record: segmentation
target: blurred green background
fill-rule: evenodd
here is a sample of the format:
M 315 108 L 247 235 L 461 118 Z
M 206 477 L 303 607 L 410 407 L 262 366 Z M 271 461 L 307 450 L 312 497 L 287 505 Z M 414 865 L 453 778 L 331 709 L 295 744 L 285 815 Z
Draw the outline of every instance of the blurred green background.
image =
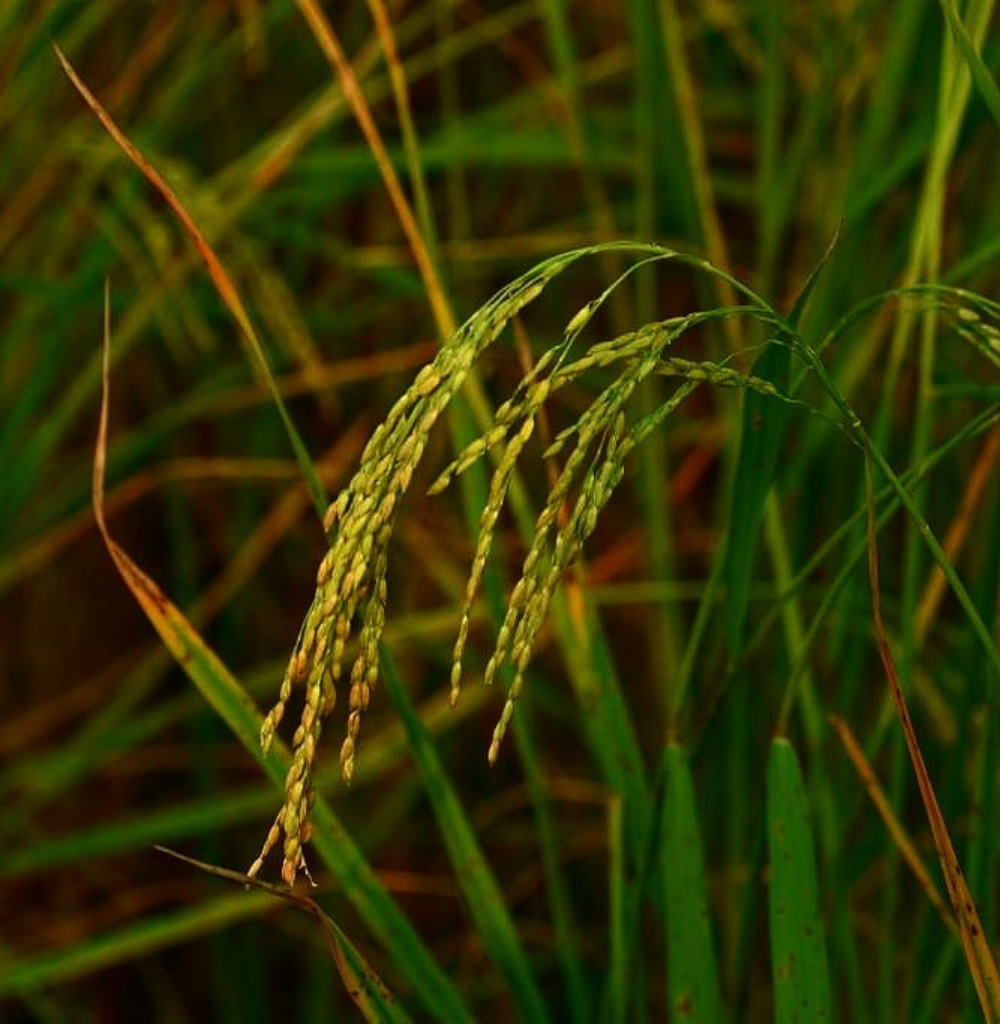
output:
M 117 574 L 94 525 L 89 488 L 99 403 L 103 288 L 110 279 L 113 339 L 107 483 L 111 534 L 169 595 L 263 708 L 274 699 L 325 545 L 275 408 L 242 351 L 238 332 L 174 216 L 105 133 L 57 66 L 53 40 L 132 140 L 172 184 L 246 297 L 287 405 L 331 496 L 350 479 L 367 437 L 441 340 L 421 277 L 349 102 L 296 4 L 280 0 L 5 2 L 0 9 L 0 1017 L 7 1021 L 237 1021 L 354 1019 L 316 922 L 263 894 L 249 894 L 151 850 L 155 842 L 239 871 L 253 860 L 281 798 L 163 648 Z M 409 96 L 430 205 L 420 223 L 458 322 L 538 260 L 577 246 L 630 237 L 705 255 L 784 310 L 841 232 L 801 327 L 812 342 L 877 291 L 928 279 L 995 295 L 1000 244 L 1000 148 L 988 80 L 1000 63 L 1000 38 L 992 3 L 731 1 L 438 0 L 386 4 Z M 676 737 L 690 753 L 723 1001 L 735 1021 L 772 1018 L 763 797 L 768 747 L 789 675 L 803 660 L 805 707 L 790 718 L 814 810 L 820 889 L 837 1020 L 979 1020 L 959 945 L 902 860 L 825 714 L 839 714 L 858 738 L 935 879 L 938 867 L 873 645 L 864 565 L 823 605 L 845 555 L 808 559 L 864 502 L 862 463 L 846 438 L 823 418 L 791 414 L 747 609 L 748 654 L 726 647 L 724 596 L 699 604 L 724 547 L 741 426 L 740 394 L 701 390 L 640 454 L 599 527 L 577 580 L 601 652 L 588 669 L 620 691 L 640 799 L 655 807 L 671 680 L 687 672 L 690 684 Z M 652 889 L 646 847 L 624 840 L 640 812 L 617 786 L 549 629 L 531 670 L 523 717 L 493 770 L 484 757 L 502 695 L 476 685 L 497 630 L 487 602 L 477 610 L 463 702 L 446 711 L 450 655 L 474 542 L 459 495 L 422 496 L 452 451 L 445 426 L 438 427 L 397 531 L 389 573 L 388 646 L 498 883 L 551 1020 L 664 1019 L 668 1006 L 662 899 L 641 894 L 633 941 L 622 938 L 622 891 Z M 884 601 L 930 768 L 989 936 L 997 934 L 997 679 L 954 601 L 931 596 L 932 566 L 900 516 L 882 539 Z M 367 718 L 354 787 L 336 779 L 342 707 L 321 756 L 329 803 L 478 1021 L 532 1019 L 472 921 L 392 703 L 380 688 Z M 898 471 L 916 464 L 1000 395 L 996 370 L 973 361 L 950 329 L 897 303 L 858 320 L 823 356 Z M 996 627 L 1000 532 L 995 432 L 942 461 L 919 498 L 939 537 L 960 532 L 949 553 L 990 627 Z M 560 277 L 483 361 L 480 378 L 493 406 L 624 264 L 616 256 L 588 260 Z M 415 194 L 389 72 L 368 3 L 325 5 L 407 191 Z M 636 273 L 587 329 L 591 341 L 727 300 L 689 269 Z M 322 905 L 417 1020 L 435 1015 L 320 862 L 313 865 Z M 766 339 L 721 324 L 685 338 L 684 356 L 716 358 Z M 493 594 L 508 586 L 525 549 L 512 520 L 503 518 Z M 567 390 L 552 428 L 572 422 L 606 380 L 598 376 Z M 960 20 L 987 80 L 973 81 L 945 14 Z M 547 486 L 540 458 L 529 460 L 523 481 L 537 509 Z M 686 643 L 701 606 L 705 639 L 696 650 Z M 802 630 L 820 613 L 815 644 L 804 648 Z

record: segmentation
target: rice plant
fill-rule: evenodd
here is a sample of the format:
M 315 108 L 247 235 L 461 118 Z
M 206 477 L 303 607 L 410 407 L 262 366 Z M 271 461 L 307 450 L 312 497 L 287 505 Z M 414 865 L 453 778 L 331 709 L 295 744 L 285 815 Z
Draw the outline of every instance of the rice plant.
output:
M 9 200 L 0 210 L 0 453 L 0 673 L 5 712 L 0 727 L 0 1005 L 16 1019 L 89 1020 L 135 1012 L 165 1020 L 570 1020 L 1000 1020 L 997 932 L 998 680 L 1000 357 L 995 178 L 999 113 L 992 4 L 734 8 L 663 3 L 335 4 L 30 5 L 16 0 L 0 13 L 0 181 Z

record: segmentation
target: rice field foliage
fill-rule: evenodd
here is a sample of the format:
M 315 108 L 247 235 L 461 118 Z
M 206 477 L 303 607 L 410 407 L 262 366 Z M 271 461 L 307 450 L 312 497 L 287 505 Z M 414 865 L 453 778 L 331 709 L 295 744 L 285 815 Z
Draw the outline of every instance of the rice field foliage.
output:
M 997 942 L 1000 559 L 1000 358 L 997 23 L 989 0 L 881 5 L 480 2 L 24 3 L 0 8 L 0 455 L 0 1006 L 5 1020 L 96 1021 L 135 1012 L 161 1020 L 1000 1021 Z

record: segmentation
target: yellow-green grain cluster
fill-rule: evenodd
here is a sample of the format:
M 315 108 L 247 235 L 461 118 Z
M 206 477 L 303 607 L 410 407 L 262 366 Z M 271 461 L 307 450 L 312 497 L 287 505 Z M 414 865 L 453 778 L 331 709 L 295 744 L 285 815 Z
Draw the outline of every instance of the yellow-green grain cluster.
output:
M 281 841 L 283 851 L 282 878 L 290 885 L 305 866 L 303 848 L 309 837 L 308 814 L 314 800 L 314 765 L 323 722 L 333 712 L 343 673 L 346 646 L 356 632 L 359 642 L 349 677 L 347 729 L 339 752 L 343 776 L 348 782 L 353 778 L 361 720 L 378 678 L 378 649 L 385 622 L 387 551 L 399 508 L 437 419 L 454 396 L 480 353 L 500 334 L 512 316 L 538 295 L 546 281 L 570 261 L 565 258 L 551 261 L 500 293 L 456 334 L 420 373 L 367 443 L 358 472 L 328 510 L 324 525 L 332 542 L 317 571 L 316 590 L 285 673 L 276 704 L 265 717 L 261 731 L 261 746 L 267 751 L 280 725 L 294 688 L 304 689 L 304 709 L 292 739 L 293 757 L 285 782 L 285 801 L 249 874 L 257 874 L 270 850 Z
M 773 335 L 781 335 L 781 318 L 743 288 L 751 304 L 711 309 L 653 323 L 573 354 L 579 335 L 629 272 L 571 317 L 560 342 L 543 354 L 497 411 L 491 424 L 444 469 L 429 491 L 434 494 L 487 454 L 494 466 L 486 503 L 482 511 L 450 671 L 450 702 L 458 700 L 471 619 L 501 514 L 519 461 L 533 436 L 538 412 L 554 393 L 590 371 L 609 371 L 613 378 L 586 410 L 549 445 L 545 458 L 564 457 L 541 511 L 483 676 L 488 684 L 509 667 L 511 683 L 487 755 L 495 761 L 559 580 L 577 557 L 622 478 L 628 455 L 702 383 L 745 388 L 790 401 L 769 382 L 740 371 L 727 360 L 697 362 L 665 354 L 665 349 L 685 333 L 705 323 L 739 315 L 759 322 Z M 370 439 L 355 477 L 329 508 L 325 524 L 331 543 L 317 573 L 316 591 L 282 682 L 277 702 L 264 720 L 260 739 L 265 749 L 272 742 L 296 686 L 304 691 L 303 712 L 292 739 L 293 755 L 285 786 L 285 800 L 251 873 L 257 873 L 269 851 L 281 842 L 283 851 L 282 877 L 290 885 L 305 866 L 303 848 L 309 838 L 309 812 L 314 800 L 314 765 L 324 720 L 334 711 L 349 640 L 358 639 L 349 678 L 346 734 L 339 751 L 343 777 L 350 782 L 355 770 L 360 724 L 379 676 L 379 648 L 385 622 L 388 547 L 401 505 L 435 424 L 483 351 L 499 336 L 512 317 L 537 296 L 555 275 L 593 248 L 557 256 L 505 288 L 471 318 L 420 373 Z M 679 379 L 674 393 L 653 411 L 630 422 L 627 407 L 641 383 L 653 375 Z M 717 274 L 702 261 L 652 246 L 639 247 L 644 263 L 675 258 Z M 967 318 L 961 322 L 967 330 L 976 325 Z

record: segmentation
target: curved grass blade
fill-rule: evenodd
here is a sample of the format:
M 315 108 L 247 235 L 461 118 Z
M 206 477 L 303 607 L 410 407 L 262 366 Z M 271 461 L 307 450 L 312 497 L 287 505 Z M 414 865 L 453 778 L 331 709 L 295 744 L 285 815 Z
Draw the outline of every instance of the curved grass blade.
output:
M 824 927 L 820 907 L 815 855 L 806 793 L 796 754 L 787 739 L 778 736 L 772 742 L 767 771 L 767 830 L 770 867 L 769 910 L 776 1024 L 833 1021 L 833 1011 Z
M 157 850 L 199 869 L 250 888 L 261 890 L 303 909 L 315 917 L 322 927 L 332 959 L 350 997 L 366 1020 L 374 1024 L 381 1022 L 405 1022 L 411 1019 L 398 1004 L 384 983 L 332 918 L 326 914 L 317 901 L 301 893 L 254 879 L 242 874 L 196 860 L 162 846 L 155 846 Z
M 828 719 L 838 734 L 848 756 L 895 845 L 934 908 L 938 912 L 947 928 L 955 931 L 955 923 L 934 882 L 924 865 L 917 848 L 891 805 L 870 761 L 845 720 L 831 713 Z
M 443 770 L 425 729 L 410 701 L 392 658 L 383 646 L 380 657 L 382 674 L 387 690 L 406 731 L 427 795 L 435 814 L 459 884 L 484 947 L 507 979 L 517 1007 L 519 1019 L 541 1023 L 549 1020 L 543 1000 L 533 978 L 504 898 L 451 784 Z
M 787 407 L 754 390 L 745 391 L 739 456 L 735 474 L 725 561 L 725 577 L 727 593 L 725 608 L 725 626 L 730 658 L 736 658 L 740 652 L 748 602 L 756 539 L 764 509 L 764 504 L 773 480 L 787 415 Z M 790 349 L 785 345 L 773 340 L 753 365 L 752 375 L 770 383 L 783 392 L 787 388 L 790 369 Z
M 772 484 L 788 411 L 786 405 L 769 401 L 766 394 L 750 389 L 745 393 L 739 454 L 735 473 L 731 511 L 724 567 L 724 577 L 727 589 L 725 624 L 730 657 L 735 658 L 740 652 L 747 609 L 755 543 L 766 500 Z M 787 325 L 766 348 L 754 364 L 752 375 L 774 386 L 781 396 L 788 390 L 791 364 L 791 349 L 788 343 L 799 324 L 810 296 L 838 241 L 836 234 L 797 297 L 787 319 Z
M 916 736 L 882 619 L 874 503 L 872 459 L 866 456 L 866 500 L 868 515 L 868 562 L 873 622 L 878 648 L 930 826 L 949 897 L 955 914 L 962 946 L 985 1020 L 992 1023 L 1000 1020 L 1000 975 L 993 952 L 983 933 L 982 924 L 955 850 Z
M 245 305 L 233 280 L 172 188 L 128 138 L 81 79 L 57 45 L 53 44 L 55 54 L 70 81 L 114 141 L 146 179 L 159 193 L 178 219 L 205 265 L 217 291 L 239 328 L 242 340 L 253 368 L 266 386 L 279 414 L 302 473 L 307 488 L 322 522 L 327 503 L 324 489 L 315 466 L 288 412 L 263 347 Z
M 977 49 L 974 40 L 961 19 L 954 0 L 940 0 L 940 5 L 959 50 L 981 97 L 998 127 L 1000 127 L 1000 92 L 989 69 L 985 64 Z
M 623 821 L 624 835 L 630 861 L 637 863 L 646 847 L 645 840 L 652 816 L 652 806 L 646 774 L 635 729 L 613 661 L 607 637 L 601 631 L 599 617 L 591 602 L 586 601 L 583 589 L 570 579 L 554 604 L 554 622 L 566 635 L 575 639 L 576 643 L 563 645 L 563 654 L 578 703 L 584 711 L 584 728 L 589 747 L 609 788 L 624 800 Z
M 795 340 L 796 347 L 819 382 L 844 418 L 844 427 L 852 439 L 884 476 L 908 515 L 915 525 L 921 538 L 947 580 L 992 667 L 1000 672 L 1000 652 L 990 632 L 964 584 L 922 513 L 915 499 L 864 426 L 861 420 L 827 370 L 816 349 L 797 336 Z
M 609 1008 L 608 1019 L 614 1024 L 626 1021 L 629 991 L 626 958 L 627 946 L 625 928 L 625 858 L 623 846 L 622 803 L 620 798 L 615 797 L 610 800 L 608 807 L 609 941 L 609 972 L 605 997 Z
M 152 844 L 200 838 L 229 827 L 263 819 L 274 806 L 274 789 L 263 782 L 235 791 L 222 792 L 134 815 L 122 821 L 114 821 L 21 845 L 10 845 L 10 835 L 0 832 L 0 882 L 14 876 L 52 870 L 72 863 L 78 867 L 85 861 L 127 853 Z M 405 737 L 399 723 L 392 723 L 381 733 L 372 737 L 354 783 L 355 788 L 376 785 L 408 755 Z M 459 707 L 453 710 L 442 697 L 433 698 L 418 709 L 433 737 L 474 713 L 491 698 L 485 689 L 470 693 Z M 177 714 L 155 715 L 135 718 L 136 732 L 111 734 L 98 739 L 108 748 L 121 749 L 148 741 L 159 733 L 147 722 L 177 722 Z M 339 766 L 331 766 L 318 774 L 317 781 L 321 793 L 340 782 Z M 554 824 L 550 822 L 547 831 L 553 835 Z
M 93 469 L 93 503 L 97 525 L 115 566 L 170 652 L 206 700 L 260 764 L 281 792 L 291 763 L 287 748 L 277 738 L 266 754 L 261 750 L 259 738 L 263 719 L 255 703 L 185 617 L 157 585 L 111 537 L 104 515 L 104 476 L 108 428 L 110 344 L 109 305 L 106 300 L 102 400 Z M 368 864 L 326 802 L 318 797 L 313 813 L 314 831 L 313 844 L 366 924 L 380 940 L 429 1013 L 463 1021 L 472 1020 L 458 992 Z
M 693 784 L 685 751 L 679 744 L 669 743 L 665 752 L 666 763 L 661 860 L 666 906 L 668 994 L 671 1020 L 713 1023 L 725 1020 L 712 938 L 702 849 Z
M 364 94 L 338 37 L 321 7 L 313 0 L 295 0 L 298 7 L 341 85 L 382 177 L 392 205 L 409 244 L 429 301 L 442 340 L 450 338 L 456 327 L 454 316 L 432 258 L 431 252 L 391 160 Z M 398 93 L 398 78 L 395 84 Z

